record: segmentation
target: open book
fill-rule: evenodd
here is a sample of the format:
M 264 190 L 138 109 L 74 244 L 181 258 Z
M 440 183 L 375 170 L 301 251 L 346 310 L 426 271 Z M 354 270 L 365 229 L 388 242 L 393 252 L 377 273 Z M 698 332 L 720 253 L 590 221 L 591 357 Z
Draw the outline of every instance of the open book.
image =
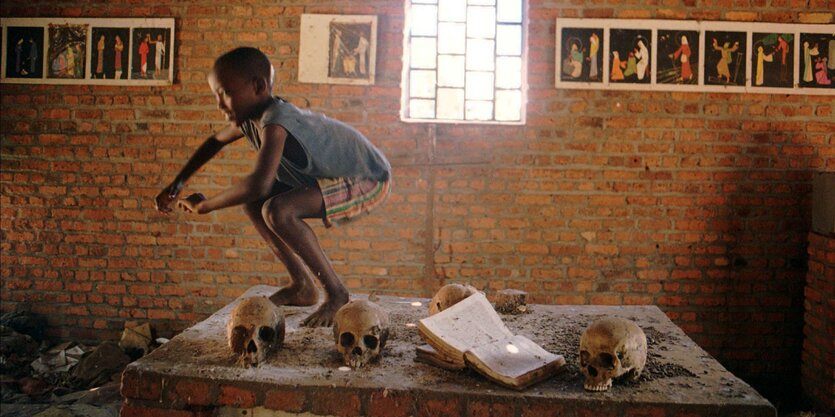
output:
M 421 335 L 429 346 L 417 347 L 417 359 L 448 369 L 461 369 L 469 367 L 497 383 L 515 389 L 522 389 L 553 376 L 565 363 L 564 357 L 546 351 L 532 341 L 521 335 L 514 335 L 505 325 L 490 303 L 482 293 L 476 293 L 441 312 L 419 321 L 418 328 Z

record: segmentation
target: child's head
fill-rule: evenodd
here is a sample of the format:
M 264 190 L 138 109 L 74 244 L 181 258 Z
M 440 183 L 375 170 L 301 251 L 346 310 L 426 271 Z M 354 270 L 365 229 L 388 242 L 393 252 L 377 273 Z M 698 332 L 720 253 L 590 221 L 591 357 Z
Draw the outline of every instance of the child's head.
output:
M 250 47 L 239 47 L 223 54 L 216 60 L 208 77 L 209 84 L 218 101 L 218 106 L 226 115 L 228 120 L 234 122 L 239 125 L 254 115 L 265 101 L 271 97 L 274 69 L 266 55 L 258 49 Z

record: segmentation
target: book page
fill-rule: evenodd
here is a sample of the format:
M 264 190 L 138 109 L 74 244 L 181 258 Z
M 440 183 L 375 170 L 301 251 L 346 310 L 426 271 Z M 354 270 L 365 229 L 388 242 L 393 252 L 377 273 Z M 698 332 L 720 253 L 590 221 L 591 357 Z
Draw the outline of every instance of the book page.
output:
M 494 377 L 503 377 L 510 380 L 517 380 L 538 371 L 550 374 L 546 368 L 556 361 L 560 363 L 554 364 L 558 367 L 565 363 L 563 357 L 549 352 L 524 336 L 518 335 L 509 339 L 496 342 L 492 344 L 475 347 L 466 353 L 467 362 L 489 376 Z
M 473 348 L 512 337 L 513 335 L 503 322 L 483 293 L 476 293 L 441 312 L 421 320 L 418 326 L 421 333 L 426 336 L 427 340 L 445 355 L 463 362 L 463 353 Z

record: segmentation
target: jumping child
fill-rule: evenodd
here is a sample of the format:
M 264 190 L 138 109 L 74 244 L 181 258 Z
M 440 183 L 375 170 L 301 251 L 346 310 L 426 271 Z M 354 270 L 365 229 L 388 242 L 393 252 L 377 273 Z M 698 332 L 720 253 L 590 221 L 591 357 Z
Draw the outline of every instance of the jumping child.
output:
M 240 205 L 259 233 L 286 267 L 293 282 L 269 297 L 277 305 L 309 306 L 318 303 L 319 295 L 312 277 L 317 278 L 326 291 L 326 298 L 322 305 L 302 323 L 307 326 L 331 326 L 335 312 L 348 301 L 349 294 L 321 247 L 316 236 L 303 219 L 320 218 L 327 228 L 369 211 L 385 199 L 390 189 L 391 167 L 384 155 L 364 136 L 351 126 L 320 114 L 300 109 L 272 93 L 274 69 L 266 55 L 256 48 L 240 47 L 225 53 L 216 60 L 208 76 L 208 83 L 230 125 L 204 141 L 174 179 L 155 199 L 156 209 L 164 213 L 170 212 L 172 203 L 189 213 L 206 214 L 219 209 Z M 210 198 L 196 192 L 182 199 L 178 197 L 189 178 L 225 146 L 245 136 L 258 155 L 253 170 L 238 183 Z

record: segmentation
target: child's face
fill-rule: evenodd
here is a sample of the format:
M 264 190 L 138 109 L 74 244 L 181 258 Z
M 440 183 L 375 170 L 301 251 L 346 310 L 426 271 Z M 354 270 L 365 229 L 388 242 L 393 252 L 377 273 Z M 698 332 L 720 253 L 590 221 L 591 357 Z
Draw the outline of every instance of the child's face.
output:
M 208 77 L 208 82 L 210 87 L 216 98 L 218 107 L 225 115 L 227 120 L 234 123 L 238 127 L 250 117 L 260 102 L 258 94 L 254 80 L 247 80 L 236 74 L 230 74 L 230 71 L 219 71 L 212 70 Z

